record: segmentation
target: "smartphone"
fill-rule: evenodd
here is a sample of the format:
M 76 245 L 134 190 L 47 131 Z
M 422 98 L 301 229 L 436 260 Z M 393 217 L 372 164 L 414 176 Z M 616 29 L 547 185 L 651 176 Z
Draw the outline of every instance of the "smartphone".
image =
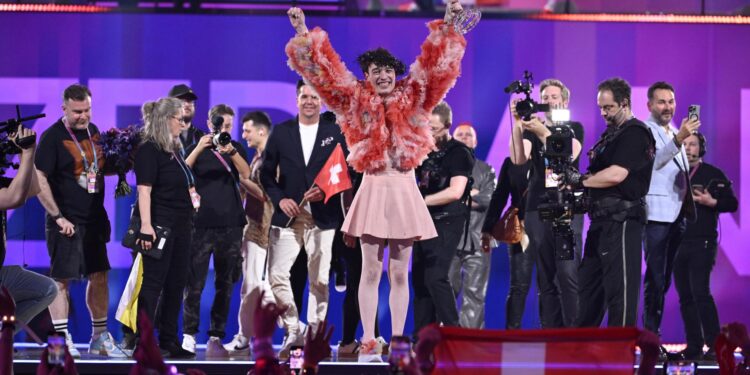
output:
M 693 191 L 697 191 L 701 193 L 703 193 L 705 190 L 704 186 L 699 184 L 694 184 L 691 186 Z
M 690 105 L 688 109 L 688 119 L 691 120 L 700 120 L 700 105 L 697 105 L 693 104 L 695 105 Z
M 667 368 L 666 373 L 668 375 L 691 375 L 695 374 L 696 368 L 695 363 L 691 362 L 671 362 L 666 365 Z
M 296 374 L 300 374 L 303 365 L 304 359 L 304 351 L 302 346 L 293 346 L 290 348 L 289 361 L 289 368 Z
M 390 346 L 389 366 L 392 374 L 404 374 L 404 368 L 410 363 L 411 357 L 411 340 L 405 336 L 392 336 Z
M 65 340 L 63 336 L 55 334 L 48 336 L 48 354 L 47 361 L 49 365 L 63 365 L 65 356 Z

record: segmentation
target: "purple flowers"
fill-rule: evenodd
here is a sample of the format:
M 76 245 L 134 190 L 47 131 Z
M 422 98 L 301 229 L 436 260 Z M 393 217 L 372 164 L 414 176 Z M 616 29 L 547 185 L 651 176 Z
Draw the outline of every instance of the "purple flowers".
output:
M 128 195 L 132 192 L 132 189 L 125 179 L 125 174 L 133 168 L 133 159 L 134 153 L 140 143 L 140 136 L 141 128 L 135 125 L 131 125 L 123 129 L 112 128 L 100 134 L 99 142 L 104 153 L 106 170 L 116 172 L 118 176 L 118 181 L 115 193 L 116 198 Z

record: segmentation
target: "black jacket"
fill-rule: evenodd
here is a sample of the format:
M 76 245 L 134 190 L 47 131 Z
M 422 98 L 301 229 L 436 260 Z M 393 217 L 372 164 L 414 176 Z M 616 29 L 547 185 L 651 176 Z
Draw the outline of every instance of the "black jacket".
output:
M 340 142 L 346 156 L 348 152 L 344 138 L 337 124 L 321 120 L 319 126 L 313 150 L 307 166 L 305 166 L 299 129 L 298 117 L 274 126 L 267 142 L 260 174 L 260 179 L 264 189 L 269 196 L 275 209 L 272 219 L 272 226 L 286 227 L 289 219 L 279 207 L 279 202 L 285 198 L 292 199 L 296 202 L 300 202 L 304 194 L 312 185 L 319 172 L 336 146 Z M 336 195 L 325 204 L 321 201 L 310 204 L 313 218 L 317 227 L 323 229 L 337 229 L 342 225 L 343 217 L 340 195 Z

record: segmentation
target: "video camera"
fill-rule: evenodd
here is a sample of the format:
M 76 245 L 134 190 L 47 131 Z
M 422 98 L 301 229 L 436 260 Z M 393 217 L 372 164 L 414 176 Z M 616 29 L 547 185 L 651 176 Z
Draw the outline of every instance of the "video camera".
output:
M 13 155 L 20 154 L 22 150 L 32 146 L 35 143 L 36 137 L 35 135 L 22 138 L 16 139 L 15 143 L 9 138 L 18 132 L 19 128 L 23 122 L 30 121 L 45 117 L 45 113 L 26 117 L 21 117 L 20 106 L 16 104 L 16 118 L 12 118 L 5 121 L 0 122 L 0 176 L 5 174 L 5 171 L 10 167 L 18 169 L 19 165 L 12 162 L 12 158 L 8 158 L 9 155 Z
M 221 131 L 224 121 L 223 116 L 218 115 L 214 115 L 211 119 L 212 127 L 213 127 L 212 131 L 213 135 L 212 142 L 215 148 L 221 146 L 225 146 L 231 142 L 231 135 L 227 132 L 223 132 Z
M 504 90 L 505 93 L 525 94 L 525 98 L 517 103 L 515 107 L 516 111 L 521 118 L 526 121 L 529 121 L 534 113 L 541 112 L 548 112 L 551 107 L 547 104 L 541 104 L 535 101 L 531 97 L 533 86 L 532 80 L 533 78 L 532 73 L 524 70 L 524 79 L 511 82 Z
M 546 191 L 538 206 L 538 210 L 540 217 L 543 221 L 551 223 L 555 244 L 555 257 L 560 260 L 574 260 L 575 238 L 571 223 L 574 215 L 585 213 L 588 207 L 588 199 L 583 190 L 571 190 L 566 186 L 575 186 L 581 177 L 580 173 L 573 163 L 573 141 L 575 134 L 570 125 L 570 114 L 568 110 L 562 109 L 551 109 L 549 104 L 541 104 L 534 101 L 531 97 L 533 86 L 531 73 L 525 70 L 523 80 L 514 81 L 505 89 L 506 93 L 524 94 L 525 98 L 517 103 L 515 108 L 518 115 L 526 121 L 530 120 L 533 114 L 539 112 L 551 112 L 552 125 L 547 126 L 550 132 L 546 139 L 542 156 L 546 160 L 545 183 Z

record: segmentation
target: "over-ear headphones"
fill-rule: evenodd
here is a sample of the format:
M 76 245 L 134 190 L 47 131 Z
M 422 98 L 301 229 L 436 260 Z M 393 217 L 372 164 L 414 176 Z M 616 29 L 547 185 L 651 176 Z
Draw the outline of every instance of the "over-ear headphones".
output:
M 703 157 L 705 154 L 707 149 L 706 144 L 706 140 L 705 136 L 701 133 L 696 131 L 694 134 L 698 139 L 699 141 L 699 157 Z

